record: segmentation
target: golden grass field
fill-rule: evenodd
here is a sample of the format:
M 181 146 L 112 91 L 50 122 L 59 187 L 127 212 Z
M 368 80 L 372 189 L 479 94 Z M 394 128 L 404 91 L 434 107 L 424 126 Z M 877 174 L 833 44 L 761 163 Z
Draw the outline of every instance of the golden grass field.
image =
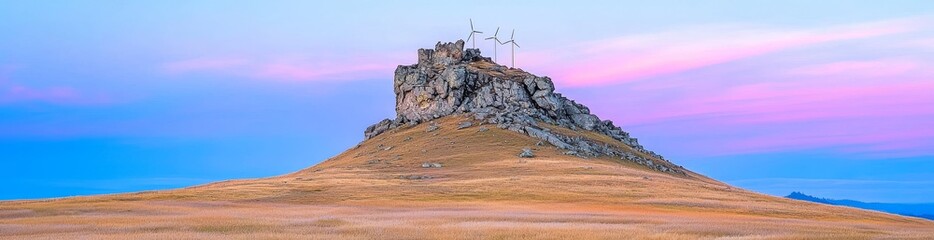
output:
M 736 188 L 694 173 L 686 177 L 659 173 L 628 162 L 612 159 L 586 159 L 563 155 L 552 146 L 536 146 L 537 140 L 492 126 L 478 126 L 457 130 L 456 125 L 465 118 L 450 116 L 436 121 L 443 127 L 439 130 L 427 133 L 425 124 L 382 134 L 317 165 L 291 174 L 263 179 L 233 180 L 174 190 L 43 200 L 0 202 L 0 239 L 376 239 L 888 239 L 934 239 L 934 222 L 859 209 L 823 205 L 769 196 Z M 536 158 L 516 157 L 522 147 L 535 148 Z M 569 134 L 581 134 L 596 139 L 610 140 L 593 133 L 576 133 L 566 129 L 554 129 Z M 424 162 L 441 163 L 442 168 L 422 168 Z

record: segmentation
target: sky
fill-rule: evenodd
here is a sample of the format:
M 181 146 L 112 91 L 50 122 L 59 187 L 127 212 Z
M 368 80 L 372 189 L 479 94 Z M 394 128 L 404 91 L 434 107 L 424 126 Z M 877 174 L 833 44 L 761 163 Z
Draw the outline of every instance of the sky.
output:
M 470 18 L 485 39 L 499 27 L 502 39 L 515 29 L 517 67 L 553 79 L 559 92 L 590 107 L 594 113 L 623 127 L 647 147 L 692 170 L 743 188 L 774 195 L 799 191 L 820 197 L 875 202 L 934 203 L 934 51 L 934 1 L 586 1 L 552 2 L 534 1 L 406 2 L 342 1 L 0 1 L 0 169 L 0 199 L 45 198 L 175 188 L 234 178 L 255 178 L 289 173 L 318 163 L 362 141 L 364 128 L 382 119 L 394 117 L 393 72 L 396 66 L 416 63 L 416 49 L 467 38 Z M 497 61 L 504 64 L 513 60 L 506 46 L 497 48 Z M 482 40 L 475 43 L 485 55 L 493 56 L 494 44 Z

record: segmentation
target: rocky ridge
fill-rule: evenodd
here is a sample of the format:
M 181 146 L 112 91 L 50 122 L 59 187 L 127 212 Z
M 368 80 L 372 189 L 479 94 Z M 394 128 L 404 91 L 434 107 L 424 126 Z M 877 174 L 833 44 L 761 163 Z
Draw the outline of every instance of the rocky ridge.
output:
M 411 126 L 449 115 L 462 114 L 504 129 L 526 134 L 544 141 L 560 149 L 566 150 L 566 154 L 587 157 L 610 156 L 637 163 L 658 171 L 685 175 L 683 168 L 673 164 L 654 152 L 646 150 L 637 140 L 608 120 L 601 120 L 586 107 L 555 92 L 554 85 L 550 78 L 537 76 L 520 70 L 500 65 L 481 55 L 478 49 L 464 49 L 464 42 L 460 40 L 453 43 L 437 43 L 434 49 L 418 49 L 418 63 L 413 65 L 399 65 L 395 71 L 394 88 L 396 96 L 396 118 L 383 120 L 367 128 L 364 134 L 369 139 L 392 129 Z M 626 149 L 579 136 L 568 136 L 553 131 L 539 123 L 546 123 L 574 130 L 593 131 L 610 137 L 630 147 Z

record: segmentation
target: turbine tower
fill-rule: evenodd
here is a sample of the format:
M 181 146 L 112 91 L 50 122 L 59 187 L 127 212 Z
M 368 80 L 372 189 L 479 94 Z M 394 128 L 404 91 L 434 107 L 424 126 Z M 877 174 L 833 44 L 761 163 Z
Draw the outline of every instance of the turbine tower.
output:
M 472 22 L 472 19 L 469 19 L 470 21 L 471 32 L 466 40 L 469 41 L 474 40 L 472 41 L 473 47 L 474 48 L 476 48 L 475 39 L 476 38 L 475 34 L 482 34 L 482 32 L 480 31 L 476 31 Z
M 494 62 L 498 61 L 497 60 L 497 44 L 495 43 L 499 43 L 501 45 L 503 44 L 498 38 L 497 36 L 499 28 L 498 26 L 497 29 L 493 36 L 491 37 L 486 38 L 486 40 L 493 40 L 495 41 L 494 46 Z
M 511 57 L 512 63 L 512 68 L 515 68 L 515 48 L 520 46 L 514 41 L 514 36 L 515 30 L 513 29 L 510 39 L 510 40 L 503 43 L 502 42 L 503 45 L 511 43 L 512 44 L 512 48 L 511 52 L 512 58 Z

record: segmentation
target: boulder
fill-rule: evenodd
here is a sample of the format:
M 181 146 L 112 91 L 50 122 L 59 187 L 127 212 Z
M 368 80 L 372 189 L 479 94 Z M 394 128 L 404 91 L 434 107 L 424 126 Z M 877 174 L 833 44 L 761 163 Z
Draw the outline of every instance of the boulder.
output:
M 433 163 L 425 162 L 427 163 L 422 163 L 421 167 L 424 168 L 441 168 L 442 166 L 442 164 L 440 163 Z
M 426 129 L 427 132 L 432 132 L 437 130 L 440 129 L 440 126 L 433 123 L 429 125 Z
M 471 127 L 473 124 L 472 122 L 466 121 L 464 122 L 459 123 L 457 129 L 462 129 Z
M 518 156 L 524 158 L 530 158 L 534 157 L 534 155 L 533 151 L 529 148 L 524 148 L 519 154 Z

